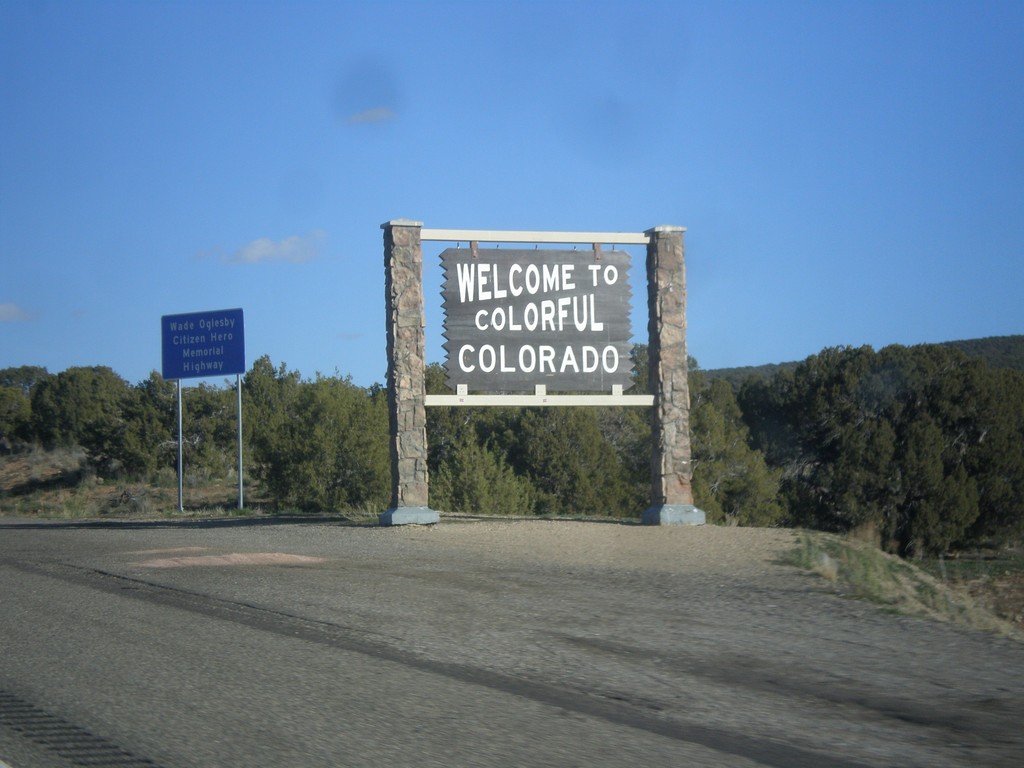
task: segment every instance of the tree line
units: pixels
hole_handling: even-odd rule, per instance
[[[1008,368],[1024,372],[1024,335],[1012,335],[943,342],[941,346],[958,348],[973,358],[983,359],[992,368]],[[739,389],[750,378],[769,379],[782,371],[794,371],[801,361],[787,362],[729,368],[719,368],[707,372],[708,378],[728,380],[735,389]]]
[[[811,527],[825,530],[869,532],[886,549],[911,556],[1024,535],[1024,373],[991,367],[951,346],[924,345],[916,347],[831,348],[767,377],[750,377],[739,386],[707,375],[692,360],[690,373],[693,485],[695,501],[712,523]],[[585,514],[624,518],[638,517],[649,501],[650,423],[646,408],[454,408],[432,407],[427,410],[431,507],[454,512],[529,515]],[[382,511],[391,500],[386,391],[380,386],[362,387],[341,375],[306,378],[264,355],[245,374],[242,384],[246,474],[261,483],[276,509],[329,512],[355,508]],[[155,373],[133,386],[106,367],[77,367],[55,374],[38,367],[0,369],[0,452],[80,446],[97,475],[146,480],[177,465],[176,387]],[[230,476],[237,461],[236,399],[233,387],[202,384],[184,389],[183,449],[185,474],[198,482]],[[637,391],[647,391],[647,349],[639,344],[632,350]],[[427,391],[446,392],[444,371],[434,363],[427,370]]]

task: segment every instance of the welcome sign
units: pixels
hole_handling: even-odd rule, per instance
[[[448,384],[453,390],[461,383],[473,390],[492,392],[533,391],[535,384],[545,384],[549,391],[610,391],[614,385],[631,386],[631,291],[628,279],[631,255],[622,251],[594,251],[473,249],[446,249],[440,256],[445,276],[443,290],[444,330]]]

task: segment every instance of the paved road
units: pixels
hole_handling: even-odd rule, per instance
[[[458,545],[465,523],[446,523],[431,529],[377,529],[318,522],[218,522],[206,524],[42,524],[0,520],[0,759],[14,768],[71,766],[550,766],[1007,766],[1024,764],[1024,646],[1014,641],[894,615],[833,595],[815,578],[780,565],[667,572],[637,558],[633,566],[530,557],[529,544],[516,550]],[[600,525],[600,534],[615,546],[641,529]],[[544,533],[569,545],[575,524],[564,522]],[[701,545],[695,533],[684,545]]]

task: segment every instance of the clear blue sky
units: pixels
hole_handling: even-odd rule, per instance
[[[486,2],[55,2],[0,0],[0,367],[108,365],[134,384],[160,368],[160,316],[241,306],[245,310],[247,364],[264,354],[304,375],[350,373],[357,384],[383,383],[386,367],[381,222],[413,218],[432,228],[640,231],[662,223],[686,226],[689,348],[704,369],[801,359],[827,346],[907,344],[1024,333],[1024,2]],[[442,360],[438,255],[446,244],[427,244],[428,358]],[[637,340],[647,340],[642,287],[633,325]],[[642,250],[634,249],[634,280],[643,278]]]

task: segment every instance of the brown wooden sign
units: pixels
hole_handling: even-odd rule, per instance
[[[630,254],[620,251],[521,250],[460,248],[446,250],[440,255],[444,272],[444,330],[448,384],[453,390],[463,383],[471,390],[490,392],[532,392],[537,384],[546,385],[548,391],[611,391],[613,386],[631,387],[631,291],[628,280]]]

